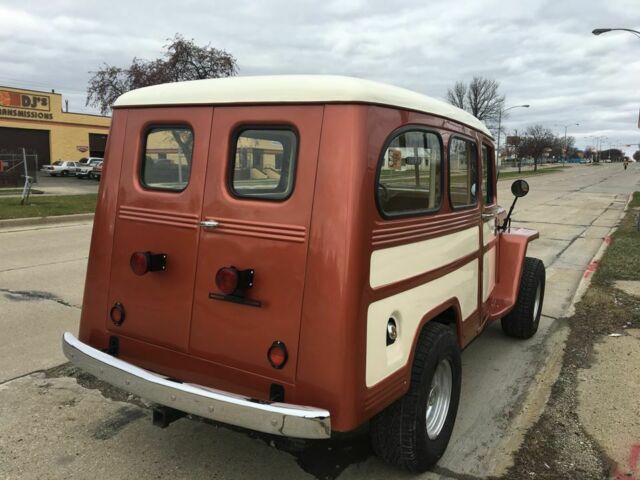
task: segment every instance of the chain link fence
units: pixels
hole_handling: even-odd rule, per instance
[[[33,179],[33,183],[37,183],[40,166],[38,155],[34,154],[25,153],[21,152],[8,152],[0,153],[0,187],[23,187],[25,183],[25,176],[29,176]]]

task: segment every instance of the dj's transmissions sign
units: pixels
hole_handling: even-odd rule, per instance
[[[30,119],[49,120],[53,120],[53,114],[49,112],[51,108],[49,96],[30,94],[4,90],[0,90],[0,116]]]

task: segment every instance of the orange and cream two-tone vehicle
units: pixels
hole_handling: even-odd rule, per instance
[[[352,78],[324,76],[278,76],[229,78],[152,86],[124,94],[115,103],[92,239],[79,336],[64,334],[63,349],[72,362],[103,380],[156,403],[155,420],[166,425],[179,411],[275,435],[321,439],[368,424],[375,452],[388,461],[415,471],[426,469],[442,456],[454,426],[461,386],[461,350],[493,320],[501,319],[506,334],[527,339],[537,330],[544,293],[545,265],[524,255],[536,231],[508,229],[509,219],[497,227],[495,152],[490,131],[474,117],[446,103],[396,87]],[[517,196],[526,194],[527,184],[518,180],[512,189]]]

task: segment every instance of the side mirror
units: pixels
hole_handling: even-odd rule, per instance
[[[519,198],[527,195],[529,191],[529,184],[524,180],[520,179],[513,182],[511,187],[511,191],[514,196]]]

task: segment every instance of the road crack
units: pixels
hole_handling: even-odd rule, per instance
[[[33,290],[27,291],[14,290],[2,288],[0,288],[0,293],[3,293],[6,298],[12,301],[22,301],[45,300],[51,301],[70,308],[80,309],[81,307],[77,305],[74,305],[55,295],[49,292]]]

